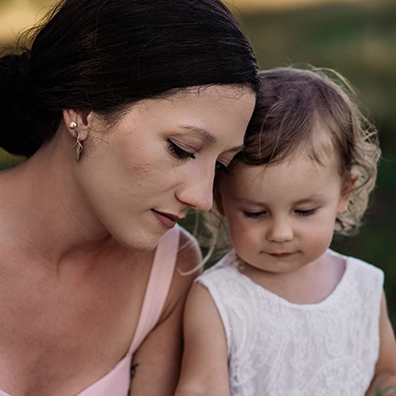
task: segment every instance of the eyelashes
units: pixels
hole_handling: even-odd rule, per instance
[[[256,212],[247,212],[245,211],[243,212],[245,217],[252,218],[258,218],[263,216],[267,214],[267,212],[266,211]]]
[[[244,211],[243,213],[245,217],[252,218],[259,218],[264,216],[267,215],[267,211],[254,212],[250,212]],[[316,213],[317,208],[313,208],[315,209],[303,210],[295,210],[295,212],[298,216],[303,217],[304,217],[312,215]]]
[[[171,140],[168,137],[167,141],[171,152],[174,157],[181,160],[187,159],[189,158],[194,159],[196,158],[194,154],[183,149],[176,144]],[[216,163],[216,171],[222,171],[226,173],[229,173],[228,169],[226,165],[218,161]]]
[[[316,212],[316,208],[312,209],[306,210],[296,210],[296,213],[300,216],[305,217],[303,216],[308,216],[314,214]]]
[[[195,157],[194,153],[189,152],[185,150],[184,150],[177,145],[171,140],[169,138],[167,139],[171,153],[177,158],[180,159],[184,159],[188,158],[195,159]]]

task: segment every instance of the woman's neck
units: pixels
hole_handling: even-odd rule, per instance
[[[87,257],[98,254],[106,247],[115,249],[119,247],[96,217],[92,214],[79,193],[78,187],[74,181],[72,167],[79,164],[74,164],[72,151],[68,157],[59,147],[55,139],[46,145],[25,162],[12,169],[0,173],[0,181],[2,193],[0,199],[0,216],[1,220],[0,233],[3,243],[6,239],[8,244],[15,244],[21,249],[25,248],[30,255],[36,255],[49,262],[58,263],[70,257]]]

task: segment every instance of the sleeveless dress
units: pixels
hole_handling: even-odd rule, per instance
[[[129,391],[130,381],[130,373],[132,357],[134,353],[139,347],[146,337],[156,325],[163,307],[170,287],[178,252],[180,227],[176,226],[163,235],[156,250],[139,320],[133,340],[129,350],[125,357],[109,372],[103,377],[75,396],[127,396]],[[0,396],[13,396],[1,390],[0,389]]]
[[[342,256],[330,250],[331,254],[343,257],[346,262],[346,269],[339,283],[327,298],[316,304],[294,304],[265,289],[238,271],[235,262],[235,252],[231,251],[220,262],[197,278],[208,290],[216,305],[222,320],[226,335],[228,356],[230,396],[363,396],[368,388],[372,379],[379,352],[379,322],[383,283],[383,271],[358,259]]]

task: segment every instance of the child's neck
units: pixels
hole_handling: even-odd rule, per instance
[[[271,292],[292,303],[299,304],[315,304],[321,302],[329,296],[339,283],[345,271],[345,260],[326,251],[320,258],[298,270],[284,273],[274,273],[263,271],[247,264],[241,264],[238,269],[242,273],[247,276],[253,281]]]

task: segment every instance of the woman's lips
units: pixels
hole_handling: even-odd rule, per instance
[[[153,209],[152,210],[154,216],[161,224],[167,228],[173,228],[178,220],[181,220],[178,216],[171,214],[163,212],[159,212]]]

